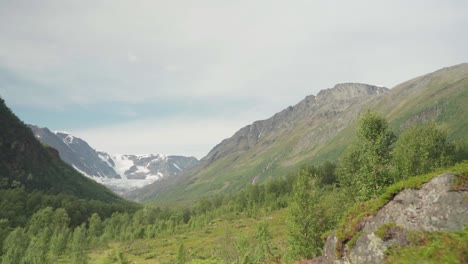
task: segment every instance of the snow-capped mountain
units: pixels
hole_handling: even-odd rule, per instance
[[[30,125],[31,129],[39,141],[58,150],[61,159],[83,174],[108,187],[117,193],[121,194],[127,191],[139,188],[164,178],[174,176],[185,170],[189,169],[197,165],[199,162],[195,157],[175,156],[167,156],[155,154],[143,155],[110,155],[105,152],[95,150],[85,141],[66,132],[53,132],[48,129]]]
[[[83,174],[92,178],[121,178],[109,164],[101,159],[96,151],[88,145],[88,143],[81,139],[73,136],[65,132],[53,132],[46,128],[41,128],[36,126],[30,125],[29,126],[38,140],[42,143],[50,146],[58,150],[61,159]]]

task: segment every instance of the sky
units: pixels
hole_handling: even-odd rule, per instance
[[[0,96],[24,122],[71,133],[84,139],[94,148],[113,154],[137,154],[156,153],[202,157],[221,141],[255,120],[265,119],[310,95],[343,82],[359,82],[391,87],[407,80],[439,69],[468,61],[468,1],[395,0],[343,1],[257,0],[235,1],[213,0],[188,1],[170,0],[82,0],[78,1],[46,0],[14,1],[0,0]]]

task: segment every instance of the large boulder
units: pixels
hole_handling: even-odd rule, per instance
[[[333,233],[329,235],[324,247],[323,255],[320,259],[320,263],[378,263],[385,259],[385,251],[392,246],[403,246],[409,243],[408,238],[403,234],[407,231],[444,231],[448,232],[459,231],[466,225],[468,218],[468,202],[466,189],[462,189],[458,191],[454,191],[452,185],[455,176],[450,173],[445,173],[434,178],[425,184],[419,189],[405,189],[399,193],[373,216],[365,221],[359,237],[351,247],[347,246],[342,250],[342,256],[338,257],[335,250],[339,239]],[[377,235],[377,230],[383,226],[387,226],[392,234],[390,237],[383,239]]]

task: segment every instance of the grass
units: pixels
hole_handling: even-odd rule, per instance
[[[392,248],[387,252],[388,256],[383,263],[468,263],[468,228],[464,228],[462,231],[449,233],[443,232],[410,232],[411,244],[406,247],[400,247]]]
[[[243,215],[212,220],[209,225],[191,230],[184,226],[172,234],[165,234],[161,235],[155,239],[142,239],[126,242],[115,242],[92,249],[89,255],[90,263],[100,264],[115,263],[120,263],[110,261],[119,255],[130,263],[175,263],[180,245],[183,244],[185,248],[187,263],[224,263],[223,259],[228,258],[230,254],[235,254],[236,246],[236,242],[246,240],[252,243],[257,230],[258,225],[263,222],[267,222],[272,238],[271,243],[276,252],[285,252],[287,247],[287,239],[286,226],[287,210],[281,210],[268,215],[260,216],[256,218],[250,218]]]
[[[385,241],[386,240],[388,240],[392,238],[396,230],[401,228],[396,225],[396,223],[392,222],[384,224],[380,226],[379,226],[375,233],[378,237]]]
[[[466,175],[468,172],[468,162],[465,161],[450,168],[440,169],[434,172],[420,176],[413,177],[390,186],[386,190],[386,192],[379,197],[362,203],[357,204],[351,208],[348,212],[342,219],[337,229],[336,234],[338,240],[335,246],[335,251],[338,257],[341,257],[345,246],[351,241],[355,241],[360,236],[360,232],[364,226],[367,220],[371,219],[379,209],[386,205],[390,201],[392,200],[394,196],[404,189],[411,188],[418,189],[425,183],[437,176],[445,172],[449,171],[457,175]]]

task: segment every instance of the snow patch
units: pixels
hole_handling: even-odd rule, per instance
[[[124,155],[115,155],[113,158],[115,165],[114,169],[118,175],[119,174],[122,178],[122,180],[127,180],[127,178],[125,174],[125,172],[129,170],[134,164],[132,160],[128,159],[128,156]]]
[[[74,138],[73,136],[69,135],[67,135],[67,136],[63,141],[65,142],[63,143],[70,144],[73,142]]]
[[[71,166],[75,169],[75,170],[79,172],[85,176],[92,179],[97,178],[99,177],[96,177],[89,175],[83,171],[79,169],[74,165]]]
[[[107,164],[108,164],[109,167],[113,168],[113,165],[108,161],[108,157],[105,156],[99,153],[98,152],[98,157],[104,162]]]
[[[182,171],[182,169],[175,163],[173,163],[174,167],[180,171]]]

